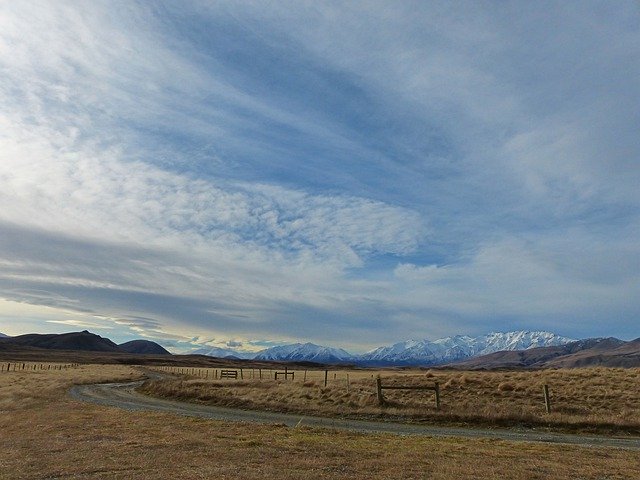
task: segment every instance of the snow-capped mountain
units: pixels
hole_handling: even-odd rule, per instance
[[[257,360],[298,361],[309,361],[321,363],[332,363],[351,362],[356,358],[351,354],[342,349],[317,345],[310,343],[301,344],[301,343],[288,345],[271,347],[260,352],[254,357]]]
[[[378,348],[359,356],[359,363],[371,365],[429,365],[447,363],[467,358],[474,357],[505,350],[524,350],[537,347],[554,346],[562,345],[575,340],[548,332],[540,331],[518,331],[502,333],[496,332],[476,337],[463,336],[459,335],[440,339],[434,341],[424,340],[418,341],[412,340]]]
[[[256,354],[236,351],[228,348],[210,347],[202,348],[191,353],[223,358],[230,357],[271,361],[308,361],[320,363],[350,363],[373,366],[408,365],[432,365],[443,364],[500,351],[524,350],[532,348],[564,345],[575,340],[544,331],[517,331],[504,333],[496,332],[475,337],[460,335],[433,340],[410,340],[387,346],[383,346],[361,355],[353,355],[343,349],[316,345],[312,343],[300,343],[271,347],[261,351]]]
[[[204,347],[189,353],[199,355],[203,355],[220,358],[232,357],[244,359],[250,359],[254,357],[255,353],[239,352],[232,349],[216,347]]]

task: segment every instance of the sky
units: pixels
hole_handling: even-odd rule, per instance
[[[640,338],[640,5],[634,1],[449,2],[415,1],[215,1],[54,1],[0,1],[0,332],[10,335],[88,330],[118,341],[147,337],[180,352],[206,345],[252,351],[276,344],[309,341],[357,352],[403,340],[517,330],[546,330],[573,338],[614,336],[625,339]]]

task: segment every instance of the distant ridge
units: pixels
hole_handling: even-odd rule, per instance
[[[86,331],[61,334],[29,334],[12,337],[3,338],[0,342],[16,345],[48,349],[89,351],[104,352],[116,352],[121,351],[117,344],[108,339]]]
[[[0,334],[0,338],[9,338],[9,336],[5,334],[1,333]]]
[[[541,347],[522,351],[502,351],[449,364],[455,368],[474,369],[524,368],[569,368],[599,366],[610,367],[621,367],[625,368],[640,367],[640,338],[629,342],[610,337],[580,340],[560,346]]]
[[[134,340],[118,345],[120,349],[128,353],[139,354],[168,355],[172,355],[167,350],[157,343],[152,341],[146,340]]]
[[[247,354],[246,353],[238,352],[235,350],[227,348],[215,347],[204,347],[188,353],[195,355],[202,355],[219,358],[224,358],[231,359],[235,358],[240,359],[249,359],[254,357],[255,353],[251,353]]]
[[[0,346],[8,347],[13,346],[59,350],[103,352],[142,354],[155,354],[170,355],[170,353],[157,343],[145,340],[136,340],[119,345],[106,338],[96,335],[86,330],[81,332],[75,332],[60,334],[29,334],[12,337],[6,337],[0,338]]]
[[[312,343],[298,343],[288,345],[272,347],[259,352],[253,359],[260,360],[293,361],[307,361],[319,363],[347,363],[355,361],[356,357],[342,349],[316,345]]]

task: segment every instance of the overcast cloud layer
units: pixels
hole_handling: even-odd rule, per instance
[[[640,10],[636,2],[278,2],[56,2],[4,2],[0,4],[0,331],[10,334],[87,329],[121,340],[145,336],[180,349],[193,343],[256,349],[273,342],[312,341],[358,350],[405,339],[517,329],[546,329],[571,337],[640,337]]]

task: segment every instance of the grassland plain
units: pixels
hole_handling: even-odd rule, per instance
[[[88,365],[64,371],[30,371],[5,373],[0,379],[0,479],[74,478],[79,479],[213,478],[246,479],[348,478],[459,479],[492,478],[521,479],[571,478],[586,479],[632,479],[640,477],[640,459],[636,452],[612,448],[594,448],[507,442],[494,440],[438,439],[424,437],[340,432],[317,429],[221,422],[157,413],[131,412],[75,402],[66,394],[71,384],[131,380],[140,377],[140,372],[133,367]]]
[[[273,376],[265,372],[262,380],[256,378],[255,372],[247,371],[244,381],[212,380],[214,372],[193,369],[190,376],[146,382],[140,390],[147,394],[221,406],[322,415],[338,415],[346,417],[384,418],[416,422],[493,426],[532,426],[567,431],[640,434],[640,369],[603,368],[497,371],[496,372],[435,370],[394,372],[389,370],[376,372],[362,370],[333,372],[328,375],[328,384],[324,386],[324,372],[299,372],[295,381],[274,381]],[[433,392],[428,391],[404,390],[384,390],[385,406],[380,408],[376,394],[375,377],[381,374],[383,386],[401,386],[440,385],[441,409],[436,411]],[[549,384],[551,395],[551,415],[545,412],[543,387]]]

